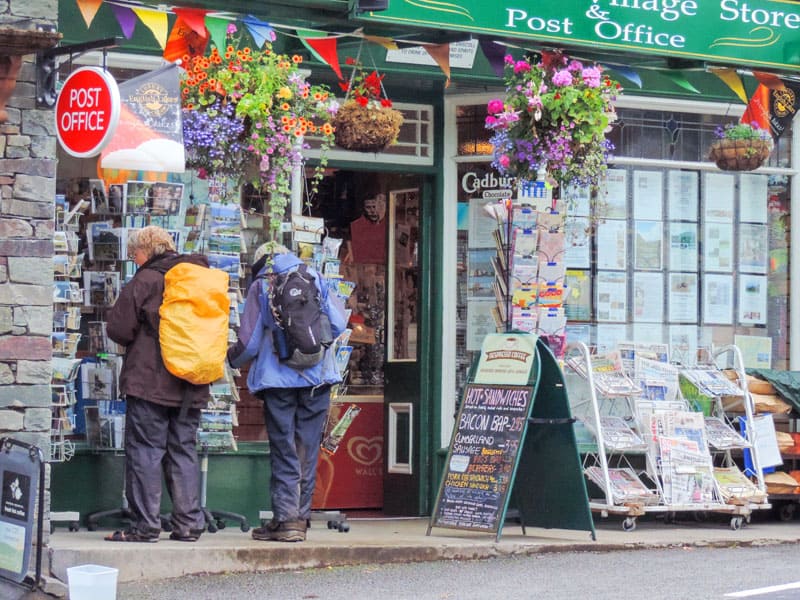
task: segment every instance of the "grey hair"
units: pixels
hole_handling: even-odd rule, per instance
[[[149,259],[155,256],[175,251],[176,250],[174,241],[170,233],[158,226],[151,225],[140,229],[136,229],[129,232],[127,247],[128,255],[132,256],[137,249],[143,251]]]

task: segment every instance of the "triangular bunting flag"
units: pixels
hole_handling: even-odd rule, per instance
[[[368,41],[382,46],[388,50],[395,50],[399,49],[398,44],[392,38],[376,36],[366,35],[365,34],[364,39]]]
[[[337,46],[337,37],[314,37],[308,38],[300,37],[301,40],[304,45],[314,52],[315,56],[323,62],[331,67],[340,80],[344,79],[341,70],[338,57]]]
[[[763,85],[770,89],[781,89],[785,88],[784,82],[777,76],[773,74],[760,71],[753,71],[753,76]]]
[[[423,46],[428,53],[442,70],[446,77],[445,87],[448,87],[450,83],[450,65],[449,61],[450,49],[450,43],[434,45],[427,45]]]
[[[745,123],[757,126],[758,128],[770,130],[770,90],[765,84],[759,84],[749,101],[746,109],[740,120],[741,123]]]
[[[603,67],[612,70],[617,74],[632,82],[638,86],[636,87],[642,88],[642,83],[640,75],[633,69],[627,65],[615,64],[603,64]]]
[[[682,88],[686,90],[696,94],[702,93],[694,87],[686,78],[684,74],[680,72],[670,71],[662,71],[663,74],[670,79],[677,85]]]
[[[480,39],[479,42],[480,47],[483,53],[496,75],[502,78],[504,73],[504,57],[506,50],[506,45],[489,40]]]
[[[741,79],[735,69],[729,68],[710,68],[710,72],[714,74],[718,77],[741,99],[744,104],[747,104],[747,96]]]
[[[136,21],[136,17],[133,11],[129,7],[115,4],[109,4],[112,10],[125,38],[130,40],[135,30]]]
[[[179,15],[175,22],[163,52],[163,58],[170,62],[174,62],[186,55],[190,57],[201,56],[205,53],[209,38],[203,22],[202,28],[202,34],[198,33],[195,28],[189,25],[184,19],[182,14],[175,13]]]
[[[132,7],[132,9],[146,27],[151,31],[162,50],[165,48],[168,34],[168,21],[167,14],[156,10],[138,7]]]
[[[172,10],[183,23],[200,36],[207,37],[207,33],[205,23],[205,15],[209,12],[207,9],[187,8],[180,8],[176,7]]]
[[[272,42],[275,41],[276,37],[274,30],[268,23],[262,21],[251,15],[248,15],[242,20],[255,42],[257,47],[261,48],[266,41]]]
[[[92,22],[103,2],[103,0],[77,0],[77,4],[88,29],[90,27]]]
[[[219,51],[224,53],[226,46],[227,28],[230,22],[228,19],[218,18],[220,17],[207,16],[205,20],[205,25],[209,32],[211,42],[216,46]]]

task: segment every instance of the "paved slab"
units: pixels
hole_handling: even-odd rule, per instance
[[[324,523],[314,522],[305,543],[259,542],[235,527],[229,527],[215,533],[206,533],[195,543],[171,541],[165,532],[157,544],[104,542],[105,531],[94,532],[58,530],[51,536],[49,554],[45,558],[44,573],[65,582],[67,567],[82,564],[101,564],[119,569],[119,582],[127,582],[141,579],[158,580],[193,574],[282,570],[375,563],[475,559],[543,552],[574,551],[600,551],[662,547],[753,545],[796,543],[800,540],[800,521],[781,522],[763,516],[738,530],[731,530],[728,519],[711,517],[706,521],[696,522],[691,519],[668,524],[659,519],[639,520],[635,531],[623,532],[620,519],[597,519],[596,541],[585,531],[527,528],[524,536],[519,525],[507,524],[498,543],[494,535],[458,530],[435,528],[427,535],[428,519],[351,519],[349,533],[328,529]]]

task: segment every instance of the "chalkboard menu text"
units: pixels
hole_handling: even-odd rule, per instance
[[[432,521],[432,526],[471,529],[489,532],[497,532],[504,514],[532,404],[533,386],[481,384],[470,383],[466,387],[460,406]]]

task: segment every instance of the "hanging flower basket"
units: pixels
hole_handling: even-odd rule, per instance
[[[748,171],[758,169],[768,158],[772,149],[772,144],[769,140],[755,139],[719,139],[712,143],[709,150],[709,157],[720,169],[728,171]]]
[[[387,96],[382,82],[385,75],[379,75],[375,70],[367,74],[358,58],[347,57],[346,64],[354,68],[350,80],[339,84],[342,90],[346,92],[345,100],[339,108],[332,121],[334,128],[334,143],[344,149],[362,152],[379,152],[396,142],[403,120],[402,113],[392,107],[392,102]]]
[[[384,150],[395,142],[403,121],[403,116],[398,110],[388,107],[377,108],[370,106],[363,106],[354,100],[347,100],[338,110],[332,122],[335,129],[334,136],[335,145],[345,149],[362,152],[380,152]]]

